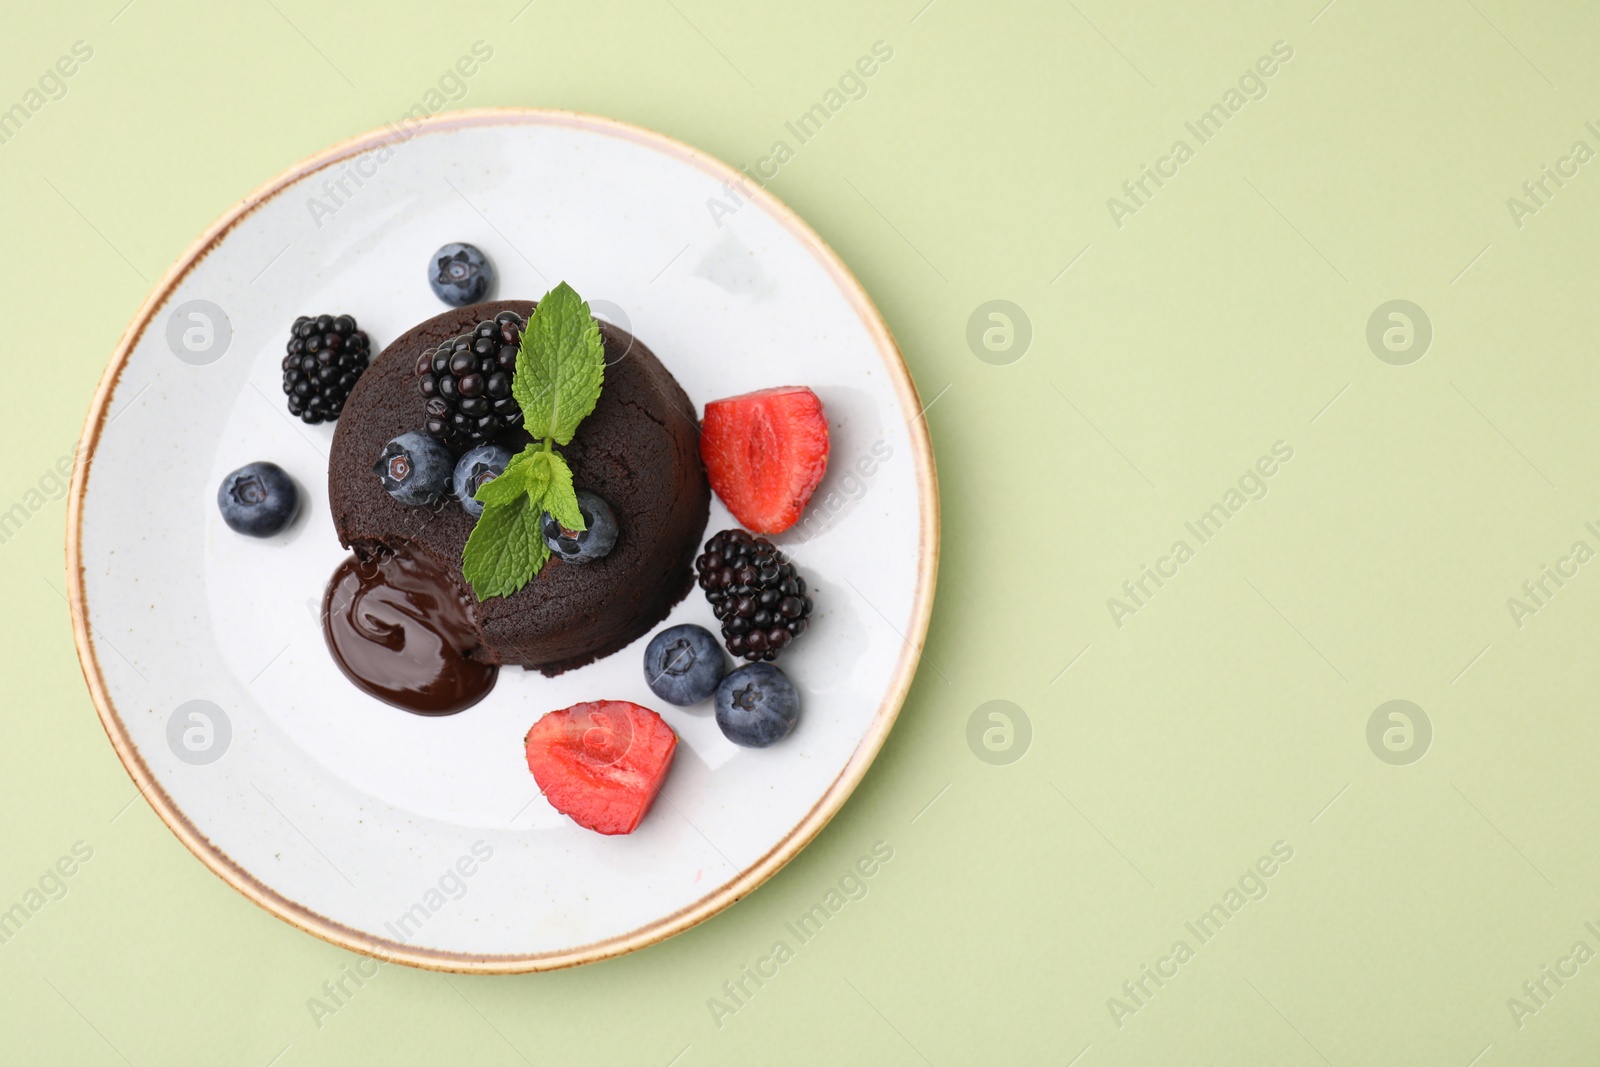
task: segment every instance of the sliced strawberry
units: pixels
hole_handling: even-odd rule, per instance
[[[626,701],[599,701],[579,704],[543,715],[525,736],[526,759],[539,787],[552,806],[585,827],[603,834],[630,834],[647,813],[669,769],[678,740],[675,734],[656,712]]]
[[[701,430],[700,449],[712,488],[739,522],[754,533],[773,534],[781,532],[796,524],[825,471],[829,452],[828,422],[820,399],[807,387],[790,386],[767,389],[707,403]]]

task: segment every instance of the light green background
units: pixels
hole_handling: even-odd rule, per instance
[[[1505,203],[1600,120],[1594,6],[1490,0],[995,4],[956,0],[760,5],[721,0],[347,4],[101,0],[8,7],[0,40],[0,106],[10,106],[78,39],[95,55],[0,153],[0,305],[8,328],[0,506],[42,505],[0,549],[6,740],[0,751],[0,908],[13,903],[80,839],[95,855],[0,953],[0,1060],[70,1064],[621,1063],[1482,1064],[1595,1062],[1600,1034],[1600,962],[1589,962],[1518,1028],[1506,1000],[1600,924],[1595,627],[1600,621],[1600,564],[1587,565],[1519,628],[1506,601],[1600,523],[1596,278],[1600,163],[1589,163],[1519,229]],[[98,724],[79,674],[62,593],[64,504],[27,496],[73,441],[114,342],[155,279],[210,222],[261,181],[332,142],[398,118],[479,38],[496,52],[456,106],[543,105],[601,113],[664,131],[734,163],[753,163],[880,38],[895,56],[771,183],[856,270],[896,333],[926,401],[940,467],[945,555],[924,664],[895,732],[857,794],[812,847],[752,897],[694,931],[624,959],[551,975],[468,979],[388,967],[318,1028],[306,1001],[356,959],[258,911],[194,860],[135,794]],[[719,1028],[707,1005],[880,839],[895,852],[869,887]],[[1294,458],[1119,629],[1105,604],[1281,439]],[[1425,308],[1435,339],[1421,362],[1392,367],[1367,348],[1368,315],[1397,297]],[[1367,747],[1368,715],[1396,697],[1423,707],[1435,733],[1421,762],[1394,767]],[[967,319],[991,298],[1023,307],[1035,337],[1021,361],[996,367],[968,349]],[[968,716],[987,700],[1014,701],[1033,724],[1025,758],[995,767],[968,749]],[[1294,58],[1205,146],[1184,130],[1279,40]],[[1207,945],[1184,930],[1280,840],[1294,855]],[[1119,229],[1105,202],[1183,136],[1196,155]],[[1106,1003],[1182,937],[1196,954],[1119,1027]]]

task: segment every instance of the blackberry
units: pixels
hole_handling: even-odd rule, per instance
[[[450,339],[433,350],[424,350],[417,359],[416,370],[419,390],[425,402],[427,431],[448,445],[458,448],[485,442],[522,425],[523,416],[510,388],[525,321],[512,311],[503,311],[491,320],[482,320],[472,332]]]
[[[807,630],[813,605],[804,580],[783,552],[765,539],[736,528],[714,534],[695,563],[699,582],[720,624],[727,651],[751,661],[776,659],[781,651]]]
[[[343,315],[300,316],[295,320],[282,364],[283,384],[290,413],[310,424],[336,421],[353,386],[370,362],[370,344],[367,334],[358,328],[354,317]]]

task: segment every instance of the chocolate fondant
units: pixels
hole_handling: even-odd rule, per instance
[[[506,309],[527,317],[534,305],[528,301],[498,301],[446,312],[416,326],[387,347],[356,383],[338,421],[328,467],[331,513],[341,542],[360,556],[408,546],[456,582],[470,603],[471,623],[481,643],[466,654],[487,663],[514,664],[553,675],[617,651],[652,629],[693,586],[692,562],[708,518],[710,491],[699,453],[694,408],[674,378],[642,343],[607,322],[599,323],[608,361],[600,399],[569,445],[560,449],[573,471],[575,486],[597,493],[614,508],[620,528],[616,546],[605,558],[579,566],[552,558],[523,589],[509,597],[478,602],[460,575],[461,551],[475,522],[452,497],[428,507],[407,506],[390,498],[370,468],[388,439],[421,427],[424,415],[415,377],[417,357]],[[515,453],[531,440],[520,430],[502,440]]]

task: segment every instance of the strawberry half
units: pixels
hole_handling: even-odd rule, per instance
[[[711,486],[739,523],[757,534],[776,534],[796,524],[826,469],[829,450],[828,422],[820,399],[809,388],[792,386],[767,389],[707,403],[701,430],[700,449]]]
[[[678,740],[675,734],[656,712],[626,701],[600,701],[579,704],[543,715],[525,736],[526,761],[539,787],[552,806],[582,826],[603,834],[631,834],[647,813],[669,769]]]

